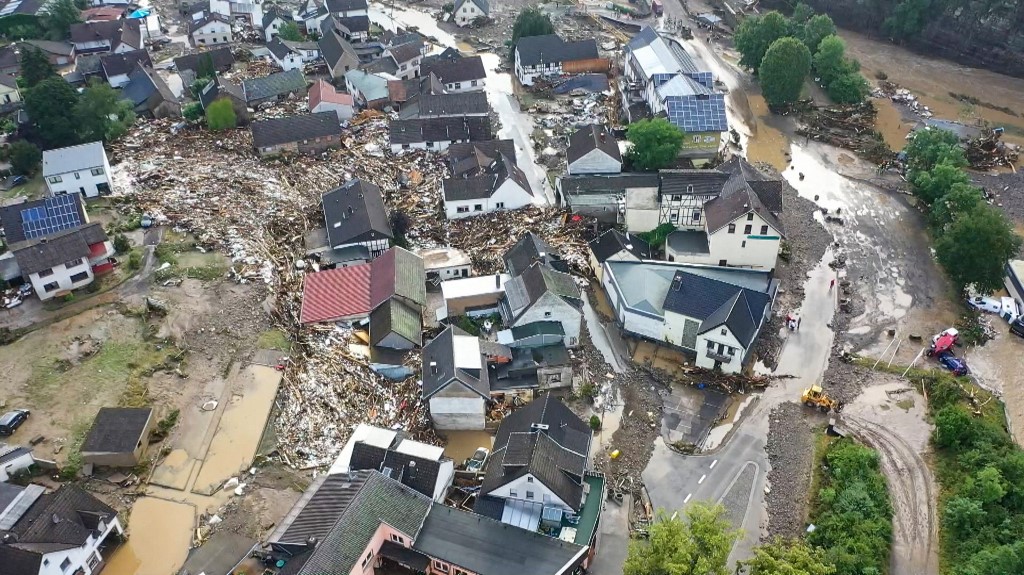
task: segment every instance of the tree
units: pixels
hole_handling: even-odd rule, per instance
[[[32,175],[38,167],[42,157],[41,152],[38,147],[33,144],[23,140],[19,140],[10,145],[9,150],[10,159],[12,170],[16,175]]]
[[[35,86],[45,79],[56,76],[56,73],[46,54],[36,47],[30,44],[24,43],[20,45],[22,51],[21,62],[22,77],[26,86],[30,88]]]
[[[957,135],[950,131],[938,128],[926,128],[914,132],[904,151],[907,158],[907,167],[910,172],[928,171],[941,162],[945,161],[957,167],[964,167],[968,164]]]
[[[44,18],[44,24],[47,30],[48,34],[52,40],[66,40],[70,35],[70,26],[81,21],[79,9],[75,4],[74,0],[55,0],[48,8],[47,14]]]
[[[830,35],[821,40],[814,55],[813,62],[816,75],[825,87],[843,75],[851,72],[850,63],[845,56],[845,44],[842,39],[835,35]]]
[[[194,98],[198,99],[204,88],[214,79],[213,76],[200,76],[190,84],[189,89]]]
[[[978,472],[971,480],[967,486],[967,490],[979,501],[983,504],[995,503],[1002,499],[1007,493],[1007,486],[999,470],[994,467],[985,467]]]
[[[854,104],[862,102],[870,92],[870,88],[867,82],[863,76],[856,72],[850,72],[840,76],[832,81],[827,87],[827,92],[831,100],[840,104]]]
[[[182,112],[182,117],[191,122],[196,122],[204,116],[204,112],[201,104],[197,102],[192,102],[183,107]]]
[[[293,21],[287,21],[280,29],[278,36],[282,40],[299,42],[305,40],[297,24]]]
[[[116,253],[121,254],[130,252],[132,247],[129,239],[122,233],[119,233],[113,236],[113,245]]]
[[[111,142],[122,136],[134,122],[136,117],[131,102],[121,99],[120,94],[105,82],[94,81],[83,92],[75,108],[75,115],[79,124],[78,130],[82,141],[88,142],[101,140],[105,142]]]
[[[939,238],[935,245],[937,259],[958,288],[962,289],[972,284],[980,291],[987,292],[1002,289],[1005,263],[1017,254],[1022,242],[1007,219],[998,209],[982,204],[971,211],[960,215]]]
[[[25,108],[33,122],[39,136],[48,147],[64,147],[78,143],[77,128],[77,119],[74,111],[78,98],[77,92],[62,78],[55,76],[42,81],[28,92],[25,98]]]
[[[652,171],[671,166],[675,162],[683,143],[684,135],[682,131],[665,118],[654,118],[641,120],[630,124],[627,129],[627,139],[633,144],[627,154],[627,159],[634,169],[642,171]]]
[[[803,27],[801,38],[812,54],[816,52],[821,41],[827,37],[837,35],[837,29],[831,18],[827,15],[821,14],[810,18]]]
[[[778,539],[754,548],[754,557],[739,563],[747,575],[831,575],[835,572],[835,567],[827,561],[824,550],[811,546],[799,539],[791,540]]]
[[[907,39],[919,33],[924,27],[927,22],[929,12],[933,9],[931,0],[903,0],[883,22],[883,29],[896,39]]]
[[[784,16],[776,11],[770,11],[762,16],[745,18],[742,22],[734,35],[736,47],[742,55],[739,64],[758,73],[764,57],[771,45],[777,40],[789,35],[789,24]]]
[[[227,99],[221,99],[214,102],[207,107],[206,112],[207,126],[214,131],[220,131],[236,127],[236,116],[231,101]]]
[[[802,26],[815,15],[815,11],[808,5],[800,1],[794,8],[793,12],[790,18],[793,24],[798,27]]]
[[[954,497],[947,502],[945,506],[944,513],[946,526],[951,528],[952,534],[971,532],[979,526],[985,514],[980,502],[966,497]]]
[[[930,214],[931,223],[935,231],[941,233],[962,214],[970,212],[982,204],[984,200],[983,193],[981,189],[966,183],[957,182],[953,184],[943,196],[933,203]]]
[[[684,512],[685,520],[674,516],[670,517],[663,511],[659,511],[656,521],[651,525],[648,541],[631,541],[624,569],[624,575],[728,575],[727,562],[729,553],[740,532],[731,529],[725,517],[725,510],[723,506],[700,502],[690,505]]]
[[[538,10],[533,8],[528,8],[520,12],[513,26],[510,54],[510,60],[515,60],[515,48],[520,38],[532,36],[538,36],[556,33],[554,27],[549,17]]]
[[[799,98],[806,76],[810,69],[811,56],[809,50],[804,44],[792,37],[787,37],[776,40],[765,55],[759,70],[759,75],[765,100],[771,107],[780,106],[794,102]]]
[[[214,78],[216,74],[216,70],[213,59],[212,54],[209,52],[202,54],[197,63],[195,72],[196,78],[203,78],[210,79]]]
[[[912,172],[910,178],[913,194],[930,206],[945,195],[957,184],[969,184],[969,178],[965,172],[945,159],[929,171]]]

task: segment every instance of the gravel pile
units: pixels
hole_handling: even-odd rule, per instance
[[[1012,219],[1018,223],[1024,222],[1024,171],[1019,171],[1015,173],[986,174],[971,173],[971,179],[974,184],[983,188],[988,192],[994,195],[994,202]]]
[[[801,537],[806,526],[807,504],[813,494],[809,494],[814,452],[814,429],[824,423],[823,416],[796,403],[790,402],[779,405],[771,411],[766,450],[771,468],[767,477],[770,490],[766,497],[768,516],[768,537]]]

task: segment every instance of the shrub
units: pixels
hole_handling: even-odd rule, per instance
[[[601,418],[596,415],[592,415],[589,420],[589,425],[591,429],[596,431],[601,428]]]

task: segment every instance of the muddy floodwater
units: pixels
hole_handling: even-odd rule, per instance
[[[483,447],[491,450],[493,443],[493,436],[485,431],[449,431],[443,432],[446,442],[444,450],[444,455],[452,459],[458,465],[473,455],[478,448]]]
[[[195,510],[193,506],[153,497],[142,497],[135,501],[128,522],[128,541],[116,550],[103,571],[104,575],[172,575],[184,563],[190,547],[195,520]]]

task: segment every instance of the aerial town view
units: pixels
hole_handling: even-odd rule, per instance
[[[0,0],[0,575],[1024,575],[1024,0],[764,0]]]

